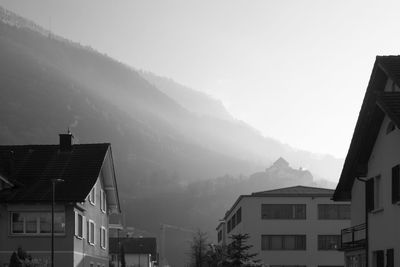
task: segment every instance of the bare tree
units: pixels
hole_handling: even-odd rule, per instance
[[[208,256],[207,251],[208,253],[208,240],[207,235],[206,233],[201,231],[202,230],[198,230],[193,236],[191,243],[190,250],[190,252],[191,266],[196,267],[204,267],[207,262]]]

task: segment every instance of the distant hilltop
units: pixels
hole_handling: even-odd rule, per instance
[[[289,162],[282,157],[279,157],[270,167],[266,168],[265,172],[259,172],[255,173],[249,177],[249,180],[258,187],[263,188],[267,188],[282,187],[296,185],[304,185],[308,186],[315,185],[314,178],[310,171],[302,168],[297,169],[290,167]]]

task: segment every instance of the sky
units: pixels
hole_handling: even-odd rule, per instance
[[[384,1],[314,0],[200,0],[120,0],[116,1],[94,0],[0,0],[0,5],[29,19],[59,35],[93,48],[133,67],[150,71],[169,78],[221,100],[231,114],[255,127],[265,136],[272,137],[296,148],[345,158],[376,55],[397,55],[400,47],[400,17],[398,13],[400,3]]]

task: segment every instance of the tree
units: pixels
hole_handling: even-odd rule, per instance
[[[124,247],[121,243],[120,248],[120,253],[121,267],[126,267],[125,254]]]
[[[256,265],[260,261],[253,259],[259,254],[255,253],[250,253],[249,250],[254,246],[250,245],[245,245],[249,237],[250,237],[248,233],[244,234],[238,233],[240,234],[236,234],[229,236],[232,241],[229,245],[227,251],[227,257],[226,261],[228,262],[229,266],[236,267],[248,266],[252,265]]]
[[[190,248],[190,253],[191,265],[195,267],[203,267],[207,261],[208,257],[207,255],[208,247],[207,234],[199,230],[193,235],[193,236]]]

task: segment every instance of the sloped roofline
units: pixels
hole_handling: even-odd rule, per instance
[[[116,177],[115,168],[114,163],[112,149],[110,144],[108,151],[107,152],[110,156],[111,160],[111,164],[113,180],[113,186],[115,187],[115,191],[117,202],[117,204],[118,212],[121,213],[121,210],[119,196],[117,184]]]
[[[358,177],[365,177],[367,173],[367,164],[382,123],[385,114],[394,122],[396,126],[400,128],[400,118],[391,112],[390,108],[382,100],[381,95],[384,90],[387,79],[390,78],[396,85],[400,86],[400,76],[395,74],[392,68],[393,60],[397,60],[400,65],[400,56],[377,56],[373,68],[353,134],[337,187],[333,196],[333,200],[338,201],[351,201],[351,189],[355,179]]]

